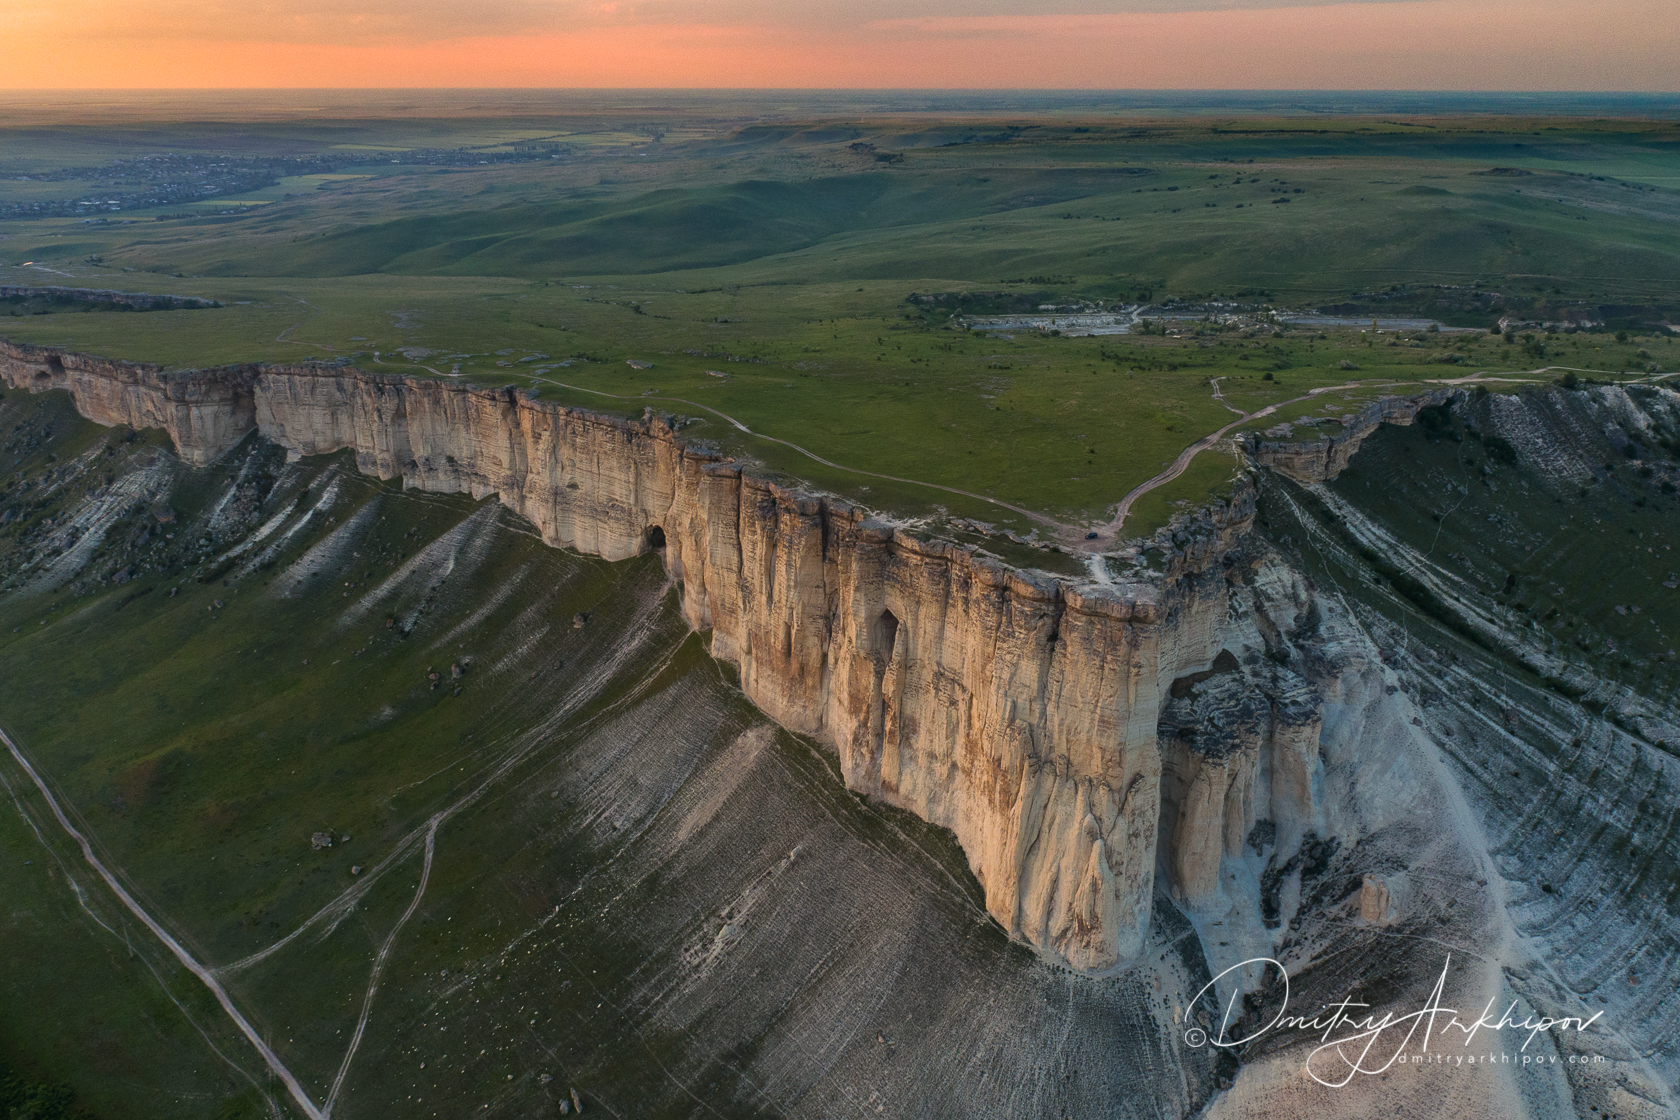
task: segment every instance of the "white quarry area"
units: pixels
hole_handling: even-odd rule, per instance
[[[993,316],[976,316],[963,319],[963,325],[972,330],[997,331],[1021,331],[1034,330],[1047,333],[1053,331],[1071,337],[1128,334],[1137,323],[1136,307],[1127,307],[1110,310],[1097,310],[1070,304],[1066,307],[1044,308],[1035,313]]]

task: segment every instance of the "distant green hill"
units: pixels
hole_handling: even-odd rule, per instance
[[[1155,279],[1175,291],[1226,292],[1245,287],[1319,296],[1396,282],[1448,284],[1517,277],[1589,290],[1608,282],[1621,292],[1680,285],[1680,210],[1668,193],[1559,172],[1504,176],[1466,167],[1351,168],[1303,163],[1287,169],[1013,168],[909,168],[790,181],[753,180],[688,188],[676,186],[612,199],[520,204],[394,218],[283,242],[252,236],[170,248],[170,259],[198,275],[343,276],[375,273],[532,278],[641,275],[709,270],[695,285],[939,277],[988,283],[1032,274]]]
[[[988,215],[1089,196],[1147,173],[1140,169],[1029,171],[982,177],[956,172],[911,175],[877,172],[791,182],[753,180],[695,189],[668,188],[613,202],[507,206],[447,215],[401,218],[302,241],[275,252],[246,252],[205,265],[204,273],[333,276],[383,271],[421,274],[537,276],[648,273],[726,266],[807,248],[837,234],[863,230],[912,229],[961,217]]]

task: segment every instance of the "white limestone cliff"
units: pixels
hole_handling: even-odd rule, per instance
[[[780,724],[833,746],[848,786],[954,831],[999,923],[1049,958],[1092,973],[1112,969],[1141,950],[1153,907],[1164,791],[1177,809],[1164,864],[1196,895],[1252,825],[1257,758],[1248,745],[1224,760],[1175,758],[1165,775],[1157,726],[1174,680],[1210,669],[1220,651],[1230,593],[1223,564],[1252,522],[1252,494],[1245,490],[1177,537],[1165,574],[1103,588],[1012,569],[945,542],[917,540],[840,501],[780,488],[711,453],[686,448],[663,419],[622,420],[531,399],[522,393],[419,378],[377,376],[343,365],[254,366],[182,373],[0,343],[0,379],[34,390],[67,389],[90,420],[166,429],[187,462],[209,463],[252,430],[302,456],[352,449],[362,471],[430,491],[493,495],[530,520],[549,543],[619,560],[661,547],[690,624],[711,633],[712,653],[739,666],[744,693]],[[1267,750],[1274,787],[1309,791],[1316,727],[1311,714],[1267,735],[1288,745]]]

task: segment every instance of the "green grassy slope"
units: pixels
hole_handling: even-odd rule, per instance
[[[173,268],[203,275],[337,276],[376,272],[546,278],[701,272],[669,278],[674,287],[933,277],[996,283],[1015,275],[1074,276],[1095,294],[1115,294],[1138,277],[1180,293],[1260,288],[1309,296],[1395,282],[1458,283],[1528,275],[1586,290],[1588,280],[1629,292],[1671,291],[1680,277],[1680,210],[1669,197],[1630,197],[1629,188],[1563,172],[1506,179],[1442,163],[1367,168],[1296,158],[1245,176],[1220,165],[1110,168],[918,167],[915,154],[902,170],[826,177],[791,183],[750,181],[561,204],[515,204],[357,225],[313,235],[282,213],[249,220],[246,240],[114,249],[113,261],[146,267],[164,252]]]

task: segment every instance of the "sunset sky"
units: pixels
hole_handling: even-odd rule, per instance
[[[12,0],[0,9],[0,40],[6,45],[0,88],[551,87],[901,88],[1331,88],[1680,91],[1680,23],[1675,0],[1375,0],[1320,4],[1249,0],[140,0]]]

